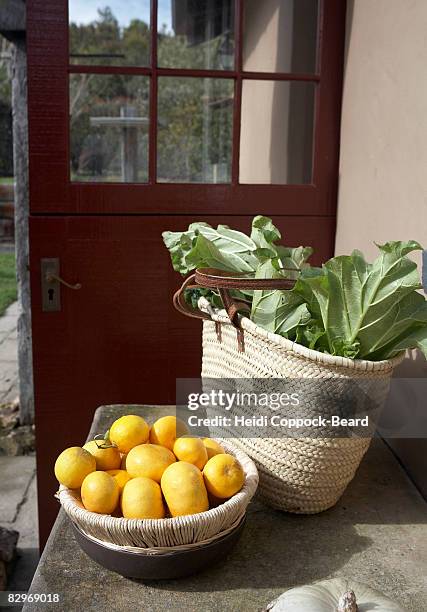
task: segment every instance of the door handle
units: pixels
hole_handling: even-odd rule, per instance
[[[72,284],[64,280],[60,275],[60,263],[58,258],[41,258],[41,278],[42,300],[42,308],[43,312],[57,312],[61,310],[61,303],[60,286],[63,285],[72,290],[78,290],[82,288],[82,286],[79,282]]]
[[[81,283],[70,284],[55,274],[51,273],[47,273],[46,276],[46,281],[49,283],[59,282],[70,289],[74,290],[78,290],[82,288],[82,287]]]

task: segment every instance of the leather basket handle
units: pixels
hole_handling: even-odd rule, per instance
[[[195,289],[202,287],[219,291],[223,304],[231,323],[237,329],[237,340],[239,351],[243,353],[245,349],[243,331],[240,326],[238,314],[240,310],[249,310],[249,305],[244,302],[238,302],[234,300],[229,291],[231,289],[244,289],[248,290],[263,289],[292,289],[295,283],[293,279],[281,278],[256,278],[250,277],[246,274],[231,273],[215,268],[198,268],[195,273],[187,278],[173,296],[173,304],[179,312],[189,317],[211,321],[211,317],[206,313],[186,303],[183,292],[187,289]],[[215,320],[216,331],[219,343],[221,341],[221,324]],[[295,272],[300,272],[295,268],[283,268]]]
[[[280,278],[268,279],[258,279],[243,273],[232,273],[213,268],[201,268],[196,270],[194,277],[195,282],[200,286],[207,288],[227,289],[254,290],[258,289],[262,290],[271,289],[289,289],[294,286],[295,281],[291,279]],[[299,273],[299,269],[282,268],[286,270]]]
[[[216,289],[219,291],[223,304],[232,323],[236,329],[240,329],[238,321],[238,312],[243,309],[248,309],[247,303],[237,302],[232,298],[229,289],[251,290],[262,289],[288,289],[293,287],[294,281],[287,279],[257,279],[244,274],[231,273],[213,268],[204,268],[196,270],[194,277],[197,284],[202,287]]]
[[[244,302],[234,300],[229,291],[231,289],[245,290],[290,289],[294,286],[295,281],[291,279],[256,279],[245,274],[231,273],[213,268],[200,268],[185,280],[180,288],[173,296],[174,307],[181,313],[189,317],[207,320],[211,320],[210,315],[190,306],[185,300],[184,293],[186,289],[205,288],[216,289],[219,293],[231,323],[237,330],[239,350],[244,350],[242,329],[239,324],[238,313],[242,310],[249,310],[249,305]],[[220,340],[220,324],[216,323],[217,335]],[[285,268],[294,272],[299,270]]]
[[[206,313],[194,308],[186,302],[184,295],[185,290],[190,289],[194,289],[199,287],[199,285],[195,284],[195,274],[193,274],[184,281],[182,285],[175,293],[173,297],[173,304],[176,310],[182,314],[186,316],[194,318],[201,319],[211,320],[211,317]]]

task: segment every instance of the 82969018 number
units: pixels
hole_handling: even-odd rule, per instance
[[[60,595],[57,593],[35,593],[3,591],[0,595],[0,608],[7,605],[11,606],[26,603],[60,603]]]

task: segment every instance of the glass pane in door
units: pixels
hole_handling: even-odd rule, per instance
[[[234,81],[230,79],[170,77],[159,77],[158,87],[157,181],[162,182],[189,183],[226,183],[230,181],[231,172],[233,103]]]
[[[148,178],[148,137],[149,115],[149,78],[144,76],[85,74],[70,74],[69,104],[70,108],[70,172],[72,181],[101,182],[146,182]]]
[[[310,82],[288,81],[244,80],[242,90],[242,104],[239,183],[281,184],[293,184],[310,183],[312,172],[313,140],[314,107],[316,84]]]
[[[75,64],[134,66],[148,66],[150,57],[150,0],[108,0],[104,2],[100,0],[69,0],[69,35],[70,63]]]
[[[318,0],[244,0],[243,52],[243,67],[244,71],[295,73],[316,73],[317,30],[318,26]]]
[[[158,0],[158,63],[159,67],[178,68],[232,70],[234,66],[234,0]]]

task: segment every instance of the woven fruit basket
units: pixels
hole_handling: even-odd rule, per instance
[[[57,496],[64,510],[78,530],[90,538],[105,545],[146,556],[168,554],[186,549],[193,549],[209,545],[230,533],[240,525],[244,519],[247,507],[258,486],[258,473],[254,462],[241,450],[235,448],[225,440],[217,440],[226,452],[236,458],[242,467],[245,475],[245,480],[241,490],[223,503],[204,512],[189,515],[158,519],[131,519],[90,512],[84,508],[78,491],[61,486]]]

